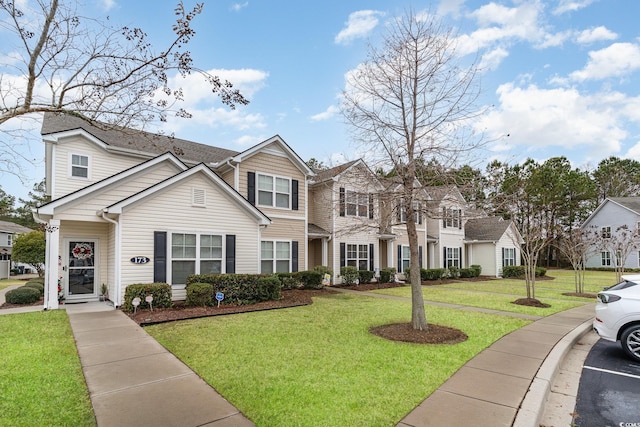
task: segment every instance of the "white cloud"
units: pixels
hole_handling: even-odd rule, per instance
[[[509,55],[508,51],[500,47],[499,47],[483,55],[480,63],[479,68],[484,71],[497,69],[501,62],[505,58]]]
[[[383,12],[372,10],[362,10],[351,13],[346,23],[346,27],[341,30],[335,37],[334,42],[338,44],[347,44],[358,38],[365,38],[379,23],[378,16],[384,16]]]
[[[238,12],[242,9],[247,7],[249,4],[248,0],[243,3],[233,3],[230,8],[233,11]]]
[[[599,158],[619,152],[628,134],[624,127],[626,118],[621,113],[628,101],[623,95],[612,93],[600,93],[592,95],[583,95],[573,88],[567,89],[542,89],[533,84],[523,88],[507,82],[498,88],[499,106],[477,122],[476,128],[486,133],[490,139],[499,139],[492,150],[503,151],[508,147],[514,153],[530,152],[543,148],[557,148],[566,151],[578,149],[596,154]],[[507,134],[511,134],[507,140],[499,137]]]
[[[109,11],[115,7],[117,5],[116,4],[115,0],[101,0],[100,2],[101,8],[105,11]]]
[[[570,79],[574,81],[581,81],[623,76],[640,69],[640,45],[629,43],[614,43],[606,48],[599,50],[589,52],[589,60],[586,66],[581,70],[576,71],[570,74]]]
[[[557,15],[562,14],[568,12],[573,12],[579,10],[588,6],[598,0],[561,0],[558,5],[558,8],[554,9],[553,14]]]
[[[441,0],[438,6],[437,10],[437,14],[441,16],[450,15],[455,17],[459,16],[462,8],[466,0]]]
[[[256,145],[261,142],[267,139],[266,137],[258,136],[244,135],[237,138],[236,137],[235,144],[244,147]]]
[[[599,41],[607,40],[615,40],[619,36],[602,25],[597,27],[591,28],[583,31],[578,34],[576,38],[576,42],[580,44],[588,44]]]
[[[339,111],[338,107],[334,105],[331,105],[324,111],[320,113],[314,115],[310,117],[310,120],[315,122],[317,121],[321,121],[329,119],[336,115]]]

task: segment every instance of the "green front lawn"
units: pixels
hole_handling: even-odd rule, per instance
[[[4,279],[0,280],[0,290],[1,290],[13,285],[22,285],[26,283],[26,282],[22,280],[12,279]]]
[[[66,312],[62,310],[4,315],[0,315],[0,426],[95,426],[95,418]]]
[[[410,303],[341,294],[315,298],[312,306],[160,324],[145,329],[201,376],[259,426],[331,426],[342,425],[393,426],[476,354],[504,335],[529,323],[520,319],[434,307],[427,307],[428,321],[461,329],[470,337],[467,341],[456,345],[419,345],[387,341],[368,333],[369,327],[389,323],[410,321]]]

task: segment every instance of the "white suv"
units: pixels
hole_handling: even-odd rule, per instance
[[[619,340],[624,351],[636,361],[640,361],[640,275],[623,275],[621,282],[598,293],[593,326],[598,335],[604,339],[615,342]]]

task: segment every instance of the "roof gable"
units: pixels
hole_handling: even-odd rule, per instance
[[[84,197],[90,196],[96,192],[118,184],[118,183],[135,175],[142,173],[147,169],[157,165],[163,162],[168,162],[175,166],[177,172],[186,170],[187,166],[171,153],[166,153],[152,159],[132,167],[74,192],[61,197],[37,208],[36,213],[44,215],[53,215],[56,208],[61,207],[70,203],[75,202]]]
[[[263,225],[267,225],[272,222],[264,213],[250,203],[223,180],[205,164],[202,163],[191,168],[181,172],[165,180],[143,190],[122,200],[104,208],[103,212],[109,214],[122,214],[123,210],[132,205],[142,201],[146,198],[161,192],[165,189],[196,174],[202,174],[208,178],[229,200],[243,208]]]
[[[263,152],[268,154],[272,154],[289,158],[294,165],[306,176],[311,176],[315,174],[313,172],[309,167],[285,141],[278,135],[274,135],[274,136],[244,151],[220,160],[218,163],[222,164],[228,161],[236,163],[240,163],[258,153]]]
[[[484,217],[484,218],[468,219],[465,224],[465,240],[472,241],[497,241],[501,239],[510,228],[512,228],[518,239],[521,240],[520,235],[512,221],[505,220],[500,217]]]
[[[383,189],[383,185],[378,177],[361,158],[328,169],[317,172],[314,178],[314,184],[316,184],[331,180],[338,181],[343,177],[354,171],[358,168],[360,168],[368,174],[371,182],[372,182],[381,190]]]
[[[584,222],[580,228],[584,228],[588,227],[588,225],[606,205],[611,204],[619,207],[619,208],[627,210],[636,215],[640,217],[640,197],[621,197],[617,198],[608,198],[604,200]]]

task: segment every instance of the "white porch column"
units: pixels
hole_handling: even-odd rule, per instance
[[[322,265],[324,266],[328,266],[328,239],[324,237],[321,239],[322,253]]]
[[[58,289],[59,249],[59,236],[60,220],[50,219],[46,227],[46,245],[45,268],[45,284],[44,309],[59,309],[58,294]]]
[[[394,242],[390,239],[386,241],[387,247],[387,266],[395,268],[393,260],[393,251],[392,242]]]

